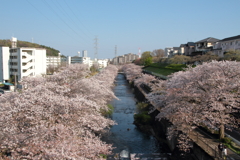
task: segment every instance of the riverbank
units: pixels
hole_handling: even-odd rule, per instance
[[[210,136],[209,136],[204,132],[198,129],[197,129],[192,132],[191,131],[190,137],[193,141],[193,147],[188,153],[180,152],[176,146],[177,146],[177,137],[175,137],[170,140],[166,139],[167,128],[171,126],[171,124],[167,121],[164,122],[162,119],[161,121],[155,121],[154,120],[152,124],[146,124],[148,125],[134,122],[141,130],[147,133],[149,133],[156,137],[156,139],[160,139],[161,141],[164,139],[170,148],[172,152],[173,156],[173,159],[179,160],[182,159],[189,159],[187,160],[196,159],[200,159],[209,160],[218,159],[219,157],[217,146],[219,142],[218,139],[215,139]],[[144,91],[132,85],[133,89],[134,87],[134,92],[139,101],[146,101],[144,93]],[[231,156],[231,160],[239,160],[240,156],[236,154],[229,149],[228,148],[229,156],[230,158]],[[150,113],[150,114],[152,118],[156,117],[159,112],[158,110],[153,111],[155,112]],[[149,104],[149,109],[151,106],[151,104]]]

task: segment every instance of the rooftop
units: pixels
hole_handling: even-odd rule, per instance
[[[240,35],[235,36],[222,39],[221,42],[226,41],[238,39],[240,39]]]
[[[212,37],[208,37],[208,38],[195,42],[196,43],[209,42],[216,42],[220,40]]]

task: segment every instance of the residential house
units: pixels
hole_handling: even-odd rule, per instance
[[[181,44],[178,51],[178,54],[183,55],[184,55],[185,51],[185,48],[186,44]]]
[[[184,47],[184,55],[188,56],[192,56],[192,53],[195,52],[195,43],[193,42],[188,42]]]
[[[235,36],[226,38],[225,38],[215,43],[214,47],[213,45],[213,50],[214,54],[219,55],[217,56],[223,57],[225,52],[227,52],[229,50],[240,50],[240,35]]]
[[[166,58],[171,57],[171,54],[173,50],[173,47],[166,47],[165,50],[164,55]]]
[[[215,44],[215,43],[219,41],[220,40],[212,37],[208,37],[208,38],[195,42],[195,53],[193,54],[197,54],[197,52],[201,54],[204,54],[208,52],[208,51],[212,51],[213,47]]]

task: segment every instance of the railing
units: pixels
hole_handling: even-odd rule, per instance
[[[22,63],[26,63],[32,60],[33,58],[30,54],[23,52],[22,55]]]
[[[204,139],[199,135],[202,135],[197,132],[192,131],[194,132],[190,132],[188,133],[190,140],[191,138],[193,142],[194,142],[206,152],[211,156],[215,158],[215,160],[222,160],[222,157],[221,159],[220,154],[217,146],[212,146],[208,143],[204,141]]]
[[[22,76],[28,76],[33,73],[33,70],[29,69],[25,71],[23,71]]]
[[[22,69],[26,69],[24,70],[28,69],[33,66],[33,63],[27,63],[26,65],[22,65]]]

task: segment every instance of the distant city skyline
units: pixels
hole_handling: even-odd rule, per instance
[[[66,56],[77,56],[79,51],[87,50],[88,57],[95,58],[95,43],[94,39],[98,37],[98,59],[115,58],[115,47],[117,44],[117,54],[122,55],[130,53],[138,54],[140,48],[142,53],[146,51],[152,51],[156,49],[163,49],[166,47],[178,47],[182,44],[189,42],[195,42],[210,37],[221,39],[228,37],[239,35],[240,21],[238,20],[240,15],[239,7],[240,5],[240,0],[233,0],[229,1],[223,0],[215,0],[209,1],[205,0],[191,1],[186,0],[176,1],[150,0],[137,0],[133,1],[125,0],[118,1],[104,0],[68,0],[47,1],[45,0],[21,0],[9,0],[1,2],[1,34],[0,39],[10,39],[15,36],[18,40],[32,42],[58,49],[60,53]]]

